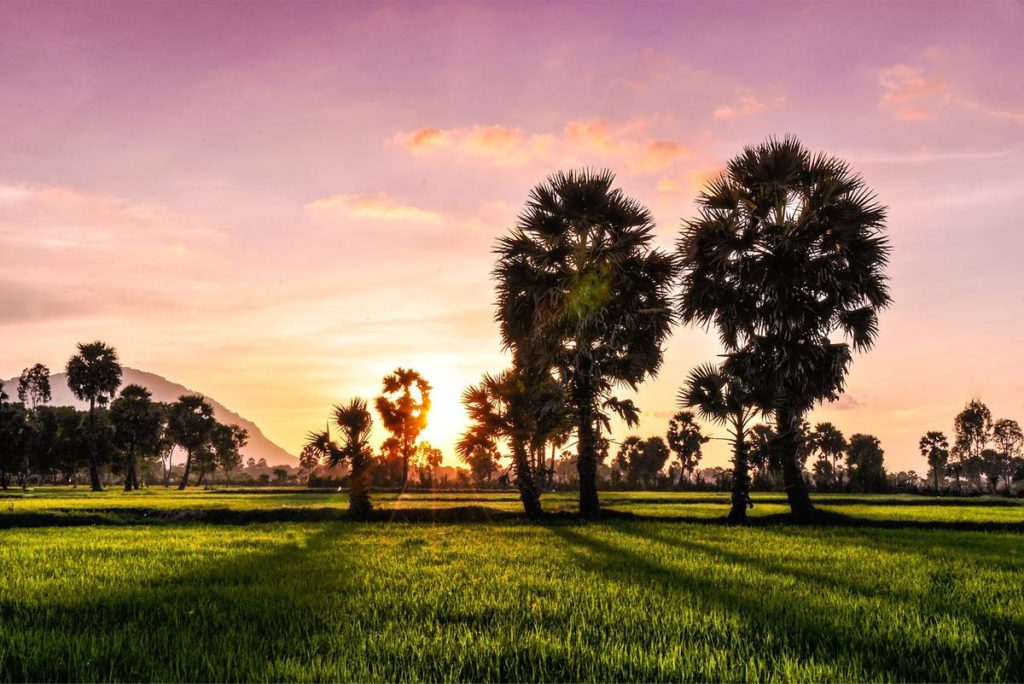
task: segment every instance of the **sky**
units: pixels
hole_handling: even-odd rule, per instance
[[[507,364],[493,319],[492,248],[513,223],[532,187],[556,170],[587,166],[613,169],[619,186],[653,211],[660,247],[671,249],[702,185],[745,146],[775,135],[796,134],[811,148],[847,158],[889,208],[893,305],[883,314],[876,349],[856,356],[843,399],[816,409],[810,419],[880,436],[889,470],[927,470],[916,443],[926,430],[951,431],[954,414],[973,396],[986,401],[995,415],[1024,421],[1024,238],[1020,210],[1024,197],[1024,8],[1019,2],[634,3],[51,3],[6,1],[0,9],[0,378],[39,361],[61,370],[77,342],[103,339],[117,348],[123,362],[208,394],[257,423],[270,438],[297,454],[306,432],[323,424],[332,403],[379,393],[381,377],[397,366],[417,368],[434,384],[432,422],[424,436],[455,462],[451,447],[465,423],[458,397],[466,385]],[[720,354],[714,332],[678,326],[668,342],[663,369],[633,396],[643,412],[639,435],[663,434],[687,370]],[[726,465],[726,445],[715,440],[706,450],[706,465]]]

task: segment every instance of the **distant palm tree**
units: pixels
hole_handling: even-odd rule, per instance
[[[750,387],[739,378],[720,367],[712,364],[704,364],[692,370],[685,386],[679,391],[679,401],[683,407],[696,409],[701,417],[714,423],[727,426],[733,445],[733,466],[731,508],[729,515],[729,522],[741,523],[746,521],[747,509],[753,506],[749,496],[750,484],[748,453],[748,433],[757,415],[762,412],[761,401]]]
[[[121,382],[122,371],[115,349],[100,341],[77,345],[78,353],[67,362],[66,368],[68,387],[79,400],[89,401],[89,442],[90,458],[89,467],[91,490],[102,491],[102,485],[99,476],[97,434],[95,420],[95,404],[105,405],[115,394]]]
[[[19,378],[17,390],[17,395],[28,411],[33,426],[38,425],[39,417],[37,408],[51,400],[50,372],[47,366],[38,363],[30,367],[24,369]],[[25,448],[22,455],[22,489],[27,489],[29,475],[31,467],[30,456],[31,449]]]
[[[149,390],[137,384],[129,384],[121,391],[120,396],[111,403],[110,416],[114,429],[115,440],[124,451],[124,491],[140,490],[137,473],[137,453],[141,450],[147,451],[151,454],[157,450],[163,421],[160,409],[152,400]]]
[[[211,448],[211,442],[218,424],[215,419],[213,406],[200,395],[182,395],[170,408],[168,417],[167,432],[170,439],[186,451],[186,461],[182,479],[178,486],[178,490],[184,490],[188,485],[195,457],[203,451]]]
[[[463,394],[462,400],[470,419],[470,427],[455,446],[460,457],[467,461],[476,450],[482,449],[494,452],[499,441],[506,441],[511,451],[513,478],[519,490],[525,513],[530,517],[539,517],[542,512],[538,475],[528,454],[531,442],[539,431],[538,424],[544,421],[545,406],[556,405],[560,402],[560,391],[553,381],[539,382],[513,369],[497,375],[485,374],[479,384],[468,387]]]
[[[796,518],[810,518],[814,512],[798,460],[801,417],[819,401],[836,398],[842,391],[853,349],[868,350],[877,337],[879,311],[891,302],[885,271],[891,249],[884,234],[886,210],[845,162],[823,154],[811,154],[797,139],[788,137],[744,149],[698,197],[699,215],[683,229],[679,251],[683,269],[683,291],[678,312],[684,322],[715,326],[729,356],[725,366],[749,384],[772,392],[777,432],[773,448],[782,467],[790,505]],[[846,341],[832,342],[834,333]]]
[[[401,487],[404,492],[407,486],[410,460],[416,449],[416,442],[420,433],[426,428],[431,404],[430,396],[431,386],[417,371],[410,369],[398,368],[383,379],[383,394],[376,399],[376,408],[386,429],[399,441],[402,455],[402,474]]]
[[[366,518],[372,511],[372,504],[370,498],[370,474],[369,469],[372,459],[372,450],[368,441],[373,420],[365,400],[357,398],[348,403],[335,406],[333,417],[342,434],[342,441],[340,445],[333,441],[328,430],[308,433],[306,449],[320,457],[328,467],[334,467],[346,461],[350,464],[350,483],[349,512],[356,518]]]
[[[514,352],[514,363],[522,368],[554,372],[564,386],[577,433],[581,516],[592,517],[599,513],[596,446],[599,426],[608,420],[608,411],[617,412],[632,424],[637,414],[631,403],[617,401],[610,395],[616,384],[633,388],[658,370],[662,360],[662,345],[669,333],[673,317],[670,299],[677,271],[675,259],[654,247],[654,224],[648,209],[613,187],[614,175],[609,171],[582,171],[558,172],[532,190],[526,206],[511,234],[499,239],[494,276],[497,282],[498,312],[504,346]]]

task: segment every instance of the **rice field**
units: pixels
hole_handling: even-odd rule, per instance
[[[313,680],[492,681],[836,680],[847,681],[1019,681],[1024,673],[1024,506],[1013,500],[906,497],[820,496],[820,507],[843,517],[841,525],[791,526],[771,517],[786,510],[781,496],[760,495],[752,512],[762,522],[742,529],[718,524],[727,507],[723,494],[607,492],[602,499],[619,517],[586,525],[564,515],[536,525],[516,518],[517,497],[503,493],[381,494],[375,500],[386,511],[424,511],[415,522],[352,522],[344,518],[344,494],[301,490],[178,492],[153,489],[140,493],[46,490],[0,497],[0,677],[4,680],[309,681]],[[458,523],[431,513],[454,509],[492,511],[493,517]],[[544,495],[548,511],[572,511],[572,494]]]

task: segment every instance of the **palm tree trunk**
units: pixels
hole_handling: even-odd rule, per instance
[[[403,465],[401,483],[401,490],[404,494],[407,488],[410,457],[410,446],[407,439],[403,438],[402,449],[402,461]]]
[[[782,466],[785,487],[792,515],[797,521],[804,522],[811,520],[816,515],[796,456],[799,448],[797,430],[800,414],[789,409],[779,409],[777,413],[777,433],[773,444],[776,456]]]
[[[133,487],[132,477],[132,473],[134,458],[134,444],[130,444],[124,465],[124,491],[127,492],[132,491]]]
[[[536,518],[542,516],[542,509],[540,501],[540,496],[535,483],[528,453],[521,441],[513,440],[513,466],[514,476],[527,517]]]
[[[577,467],[579,478],[579,512],[582,517],[590,519],[598,517],[600,512],[600,506],[597,488],[597,470],[596,437],[594,429],[592,408],[588,402],[578,407],[579,417],[577,422],[578,440],[578,450]]]
[[[192,453],[190,448],[186,453],[186,460],[183,477],[178,487],[178,490],[184,490],[188,484],[192,463]]]
[[[90,396],[89,413],[89,439],[90,459],[89,468],[91,491],[98,492],[103,490],[98,471],[98,448],[95,424],[95,398]]]
[[[750,486],[750,481],[747,457],[747,446],[742,436],[736,438],[734,445],[733,468],[733,473],[731,493],[731,509],[728,517],[729,523],[745,523],[747,519],[747,510],[751,505],[749,494]]]
[[[362,462],[357,463],[353,460],[350,478],[350,491],[349,512],[351,516],[357,519],[366,519],[372,512],[372,505],[369,494],[369,485],[367,464]]]

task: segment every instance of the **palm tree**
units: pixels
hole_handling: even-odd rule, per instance
[[[679,391],[679,403],[686,408],[694,408],[702,418],[727,427],[733,444],[733,466],[731,508],[728,519],[734,523],[742,523],[746,521],[747,508],[754,506],[749,497],[750,484],[747,437],[755,417],[762,412],[762,400],[756,396],[753,388],[720,366],[705,364],[692,370],[685,386]]]
[[[17,396],[27,409],[34,430],[38,427],[39,419],[38,406],[48,403],[51,399],[50,372],[47,366],[38,363],[33,366],[24,369],[19,378]],[[22,488],[27,489],[30,467],[30,451],[33,449],[25,448],[22,455]]]
[[[186,461],[183,476],[178,489],[183,490],[187,487],[195,457],[203,451],[210,448],[216,425],[213,406],[200,395],[182,395],[170,408],[167,427],[168,438],[186,451]]]
[[[345,404],[334,406],[334,422],[342,432],[342,443],[339,445],[332,440],[328,430],[308,433],[306,448],[324,460],[329,467],[334,467],[346,461],[350,464],[350,488],[349,513],[356,518],[367,518],[372,512],[372,505],[369,492],[369,468],[373,454],[368,442],[372,421],[372,417],[365,400],[356,398]]]
[[[538,432],[538,423],[544,420],[545,406],[559,403],[560,394],[556,385],[552,381],[538,382],[511,368],[498,375],[485,374],[478,385],[467,387],[462,400],[470,419],[470,426],[456,445],[456,451],[466,462],[476,450],[483,449],[493,452],[497,449],[497,443],[503,440],[507,442],[512,454],[512,474],[527,516],[536,518],[542,514],[537,474],[530,460],[529,447]]]
[[[102,485],[99,478],[97,434],[95,420],[95,404],[103,406],[112,398],[120,385],[122,372],[115,349],[100,341],[90,343],[81,343],[77,345],[78,353],[67,362],[66,369],[68,386],[77,399],[89,402],[89,442],[90,460],[89,465],[91,491],[102,491]]]
[[[631,403],[614,400],[610,393],[616,385],[636,388],[645,378],[656,373],[662,361],[662,344],[668,336],[673,318],[670,300],[677,269],[674,257],[654,248],[654,224],[649,210],[613,187],[614,173],[584,170],[556,173],[532,190],[527,205],[510,234],[499,240],[494,275],[497,282],[498,312],[504,346],[513,351],[516,366],[555,373],[565,389],[577,433],[577,464],[580,480],[580,514],[586,517],[598,516],[597,469],[598,426],[608,420],[608,410],[619,413],[630,423],[636,416]]]
[[[879,311],[891,302],[885,272],[890,248],[884,233],[886,210],[845,162],[824,154],[811,154],[796,138],[788,137],[744,149],[698,197],[699,215],[684,227],[679,248],[683,271],[683,292],[678,310],[684,322],[716,327],[728,355],[726,367],[750,385],[772,391],[777,435],[773,446],[783,470],[790,505],[795,517],[806,520],[815,513],[796,457],[800,447],[798,429],[804,414],[820,401],[836,398],[842,391],[852,349],[869,350],[877,336]]]
[[[381,417],[384,426],[400,443],[403,464],[401,487],[404,492],[407,485],[410,459],[415,451],[418,436],[426,427],[431,403],[430,396],[431,386],[417,371],[410,369],[398,368],[383,379],[383,394],[376,399],[376,408]]]
[[[950,451],[947,437],[941,431],[929,431],[919,440],[919,448],[922,454],[926,459],[933,472],[933,479],[936,492],[940,490],[940,474],[944,474],[949,461]]]
[[[162,416],[159,407],[151,401],[152,394],[146,388],[136,384],[129,384],[121,391],[120,396],[111,403],[110,416],[115,432],[115,440],[125,452],[124,471],[124,491],[140,490],[138,481],[136,455],[141,448],[151,453],[156,451],[162,426]]]

